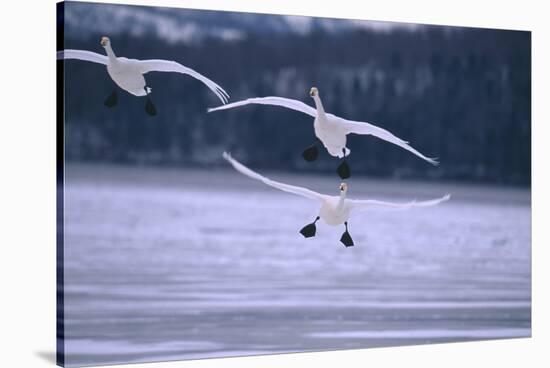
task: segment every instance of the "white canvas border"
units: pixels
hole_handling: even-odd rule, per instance
[[[4,367],[52,367],[55,348],[55,59],[55,1],[5,2],[1,4],[2,56],[2,129],[0,149],[2,168],[2,184],[0,192],[0,248],[2,252],[0,263],[2,295],[1,324],[2,347],[0,357]],[[340,0],[336,2],[275,0],[252,1],[248,0],[178,0],[112,1],[118,3],[334,17],[529,30],[533,31],[533,261],[533,338],[509,340],[313,353],[146,364],[122,365],[118,367],[240,367],[331,367],[343,365],[347,368],[368,366],[413,367],[543,366],[547,360],[549,319],[544,312],[550,310],[546,281],[550,279],[548,272],[548,218],[548,176],[545,159],[549,154],[546,139],[550,122],[547,106],[550,58],[549,53],[549,31],[544,4],[540,2],[465,1],[457,2],[427,1],[366,1]]]

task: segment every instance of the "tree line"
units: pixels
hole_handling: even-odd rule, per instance
[[[147,33],[138,39],[129,34],[111,35],[116,55],[139,58],[159,58],[176,60],[214,80],[230,93],[232,101],[258,96],[279,96],[298,99],[312,105],[308,92],[311,86],[318,87],[326,110],[348,119],[370,122],[389,130],[428,156],[438,156],[441,166],[432,167],[408,152],[372,137],[349,136],[350,164],[356,173],[370,176],[457,180],[524,185],[530,185],[531,119],[531,45],[529,32],[428,26],[415,31],[397,29],[390,32],[357,30],[335,33],[316,31],[306,35],[275,34],[271,36],[250,34],[244,39],[227,42],[211,38],[192,45],[167,43]],[[119,105],[109,110],[102,103],[115,87],[102,66],[79,61],[69,61],[65,63],[66,158],[71,161],[96,161],[135,164],[186,166],[221,165],[221,151],[230,149],[235,156],[257,168],[326,172],[334,170],[334,159],[323,153],[314,164],[305,164],[299,153],[314,142],[311,116],[277,107],[250,106],[207,114],[206,108],[219,105],[219,100],[201,83],[189,77],[165,73],[151,73],[146,76],[158,114],[154,119],[144,113],[144,100],[119,92]],[[102,53],[98,34],[73,39],[66,32],[65,47],[85,49]]]

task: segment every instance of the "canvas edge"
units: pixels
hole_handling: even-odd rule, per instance
[[[64,64],[61,59],[56,62],[56,223],[57,227],[56,238],[56,364],[60,366],[65,366],[65,335],[64,312],[64,88]],[[65,2],[58,2],[56,5],[56,49],[60,50],[64,49],[64,20]]]

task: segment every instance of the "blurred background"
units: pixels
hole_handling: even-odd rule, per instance
[[[318,86],[326,110],[348,119],[371,122],[389,130],[428,156],[439,157],[442,166],[434,168],[403,150],[372,137],[350,136],[351,164],[357,176],[438,179],[512,184],[528,186],[530,182],[530,102],[530,32],[451,27],[222,12],[69,3],[65,15],[65,47],[105,53],[99,42],[101,36],[110,36],[116,55],[139,59],[156,58],[175,60],[198,71],[219,84],[231,94],[231,101],[271,95],[297,99],[313,105],[308,93],[311,86]],[[316,164],[305,164],[299,153],[313,141],[312,119],[306,115],[278,107],[251,106],[206,115],[207,107],[218,106],[220,102],[201,82],[189,77],[167,73],[149,73],[147,77],[159,114],[150,120],[143,113],[143,101],[122,91],[118,108],[106,109],[102,102],[113,90],[114,84],[101,65],[74,61],[66,63],[66,100],[67,122],[66,160],[176,166],[207,166],[221,161],[220,154],[225,148],[255,167],[308,172],[333,170],[334,163],[325,153]]]
[[[344,229],[318,222],[316,238],[304,239],[297,231],[317,216],[318,204],[275,190],[236,173],[220,156],[229,149],[235,158],[273,179],[336,195],[340,181],[334,171],[337,162],[323,151],[316,163],[304,163],[300,152],[314,141],[311,117],[278,107],[250,106],[208,114],[205,110],[220,103],[202,83],[181,74],[151,73],[146,76],[159,115],[151,119],[144,111],[144,101],[119,90],[119,105],[109,110],[102,103],[115,87],[103,66],[76,60],[65,61],[64,177],[61,237],[63,241],[64,345],[67,366],[403,345],[531,336],[531,291],[530,32],[363,21],[67,2],[58,14],[59,35],[64,35],[64,47],[103,52],[99,37],[109,36],[117,56],[176,60],[215,81],[230,93],[232,101],[271,94],[312,103],[307,91],[317,85],[327,111],[352,120],[367,121],[386,128],[428,156],[439,156],[440,166],[433,167],[404,150],[371,137],[349,136],[351,177],[349,197],[400,201],[434,198],[451,192],[452,200],[436,207],[403,211],[372,209],[351,214],[349,229],[356,245],[347,249],[338,241]]]

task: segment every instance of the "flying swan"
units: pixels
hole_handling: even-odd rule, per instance
[[[83,50],[68,49],[57,52],[57,59],[77,59],[96,63],[106,65],[108,73],[112,79],[119,87],[133,95],[138,96],[146,96],[147,98],[145,109],[148,114],[152,116],[156,115],[156,109],[148,95],[151,93],[151,88],[146,85],[144,74],[155,71],[162,72],[173,72],[190,75],[203,83],[220,99],[223,104],[227,103],[229,96],[225,90],[217,84],[194,70],[178,63],[174,61],[156,59],[150,60],[144,60],[130,59],[123,57],[117,57],[112,48],[109,37],[102,37],[100,43],[104,48],[107,55],[102,55],[94,52]],[[118,100],[116,89],[103,103],[108,107],[112,107],[116,105]]]
[[[264,97],[252,98],[213,108],[209,108],[207,112],[229,109],[240,106],[251,104],[255,104],[281,106],[307,114],[315,118],[313,125],[316,136],[323,144],[331,156],[344,159],[337,168],[337,172],[342,179],[348,179],[351,175],[349,166],[346,162],[346,156],[350,155],[350,150],[346,146],[346,135],[351,134],[372,135],[386,141],[397,145],[411,152],[421,158],[434,165],[438,164],[436,159],[427,157],[422,154],[412,147],[406,141],[402,140],[386,130],[372,124],[365,122],[347,120],[329,113],[325,112],[320,98],[318,88],[312,87],[309,94],[313,98],[316,108],[311,107],[300,101],[281,97]],[[303,151],[302,155],[306,161],[314,161],[318,155],[318,150],[315,144]]]
[[[406,203],[396,203],[373,200],[359,200],[347,198],[348,185],[342,182],[339,187],[340,192],[339,196],[333,196],[321,194],[306,188],[286,184],[275,181],[261,175],[253,171],[231,157],[230,153],[224,152],[223,157],[239,172],[251,178],[262,182],[265,184],[286,192],[296,194],[314,200],[318,201],[321,206],[318,215],[313,222],[303,227],[299,232],[306,238],[313,237],[316,233],[316,223],[319,219],[323,219],[328,225],[335,226],[345,224],[345,230],[340,240],[346,247],[354,246],[354,243],[348,231],[348,221],[351,211],[354,209],[360,210],[369,208],[373,206],[386,206],[395,208],[406,209],[414,207],[421,207],[434,206],[450,199],[450,193],[438,199],[417,202],[416,200]]]

